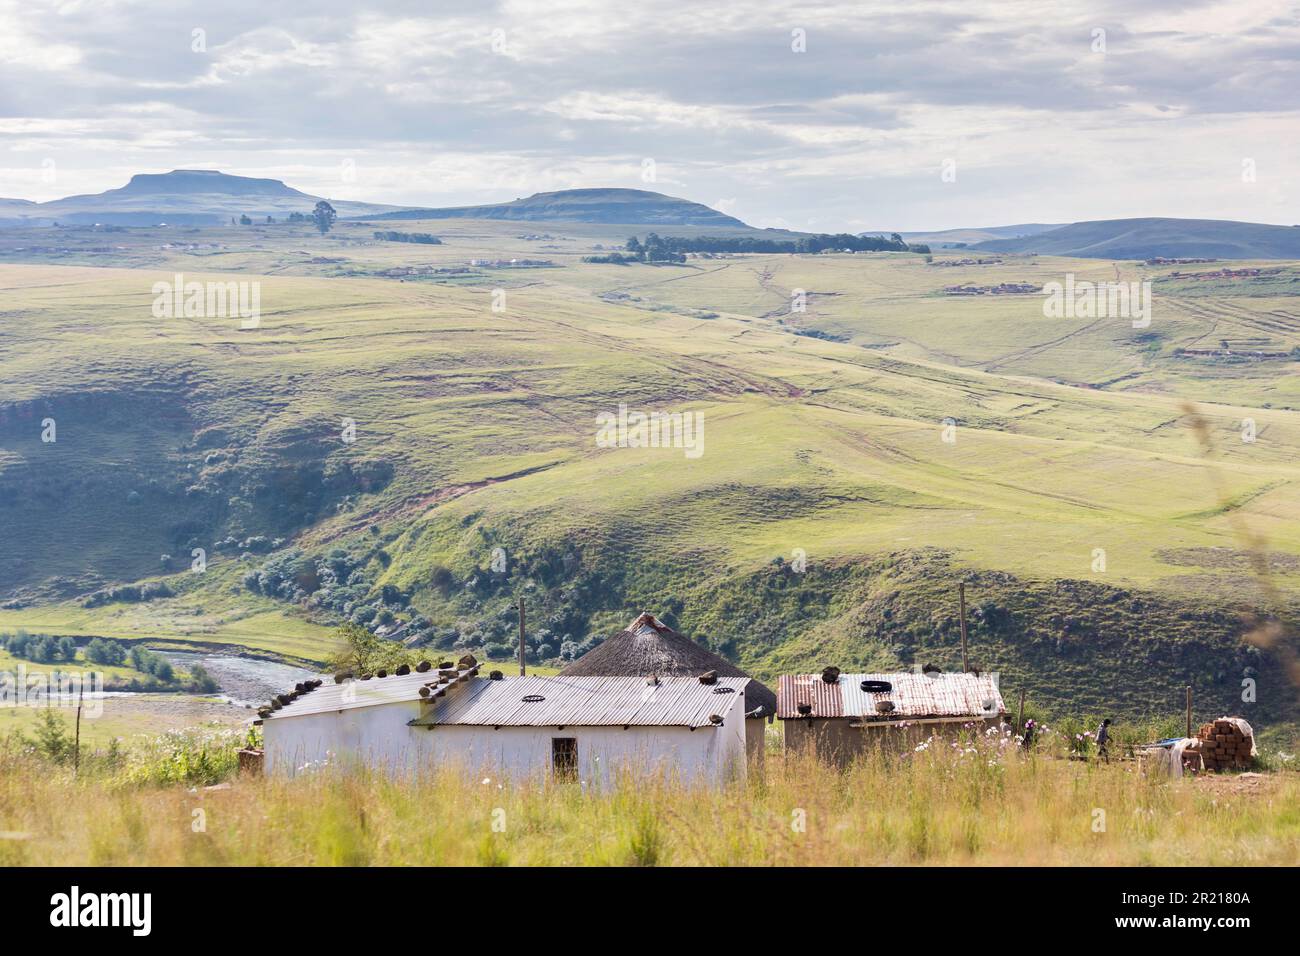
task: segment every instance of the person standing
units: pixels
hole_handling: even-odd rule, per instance
[[[1096,738],[1098,749],[1098,754],[1105,762],[1109,763],[1109,742],[1110,738],[1109,729],[1111,722],[1111,718],[1105,718],[1102,722],[1097,731]]]

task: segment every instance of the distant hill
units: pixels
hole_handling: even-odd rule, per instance
[[[901,233],[902,238],[910,243],[925,243],[937,248],[949,247],[957,243],[969,245],[996,239],[1010,239],[1033,236],[1060,228],[1063,224],[1026,223],[1003,226],[959,228],[931,231],[905,232]]]
[[[106,201],[119,197],[187,196],[217,194],[236,196],[269,196],[302,199],[310,198],[307,194],[287,186],[280,180],[238,176],[211,170],[174,170],[166,174],[135,174],[126,186],[89,197],[69,197],[62,202],[91,198]]]
[[[217,224],[239,214],[261,219],[269,215],[280,218],[292,212],[309,213],[320,198],[295,189],[278,180],[229,175],[215,170],[174,170],[163,174],[136,174],[125,186],[96,194],[77,195],[42,203],[32,203],[20,200],[0,200],[0,225],[40,225],[55,222],[148,226],[162,222],[187,225]],[[359,216],[401,208],[393,206],[337,200],[329,200],[341,216]]]
[[[537,194],[505,203],[477,206],[402,210],[368,218],[404,220],[462,218],[550,222],[558,221],[616,224],[634,224],[672,226],[714,226],[722,228],[751,228],[741,221],[698,203],[650,191],[618,188],[577,189]]]
[[[35,225],[48,225],[48,220],[43,220],[37,215],[38,204],[30,200],[0,198],[0,228],[7,226],[28,224]]]
[[[1300,259],[1300,228],[1284,226],[1221,220],[1162,218],[1137,218],[1080,222],[1025,237],[987,240],[971,247],[978,250],[1001,252],[1035,252],[1039,254],[1108,259],[1183,258],[1206,257],[1230,259]]]

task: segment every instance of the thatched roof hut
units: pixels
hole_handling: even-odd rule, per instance
[[[720,677],[749,677],[734,665],[659,621],[646,611],[632,621],[626,629],[607,639],[560,672],[561,676],[625,676],[698,677],[712,670]],[[745,691],[745,709],[748,715],[772,718],[776,712],[777,698],[773,690],[752,678]]]

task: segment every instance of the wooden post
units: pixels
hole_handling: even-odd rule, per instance
[[[84,700],[84,671],[79,686],[79,698],[76,712],[75,729],[74,754],[74,776],[78,775],[79,771],[80,743],[80,727],[82,711],[82,707]]]
[[[960,618],[961,644],[963,673],[969,671],[967,651],[967,630],[966,619],[965,588],[963,582],[959,586]]]
[[[526,671],[525,654],[526,650],[525,633],[525,600],[521,597],[518,604],[519,614],[519,648],[518,655],[520,676],[526,676]]]
[[[1188,738],[1192,737],[1192,716],[1193,698],[1191,685],[1186,685],[1186,735]]]
[[[1016,728],[1019,732],[1023,727],[1023,717],[1026,691],[1022,688],[1019,694],[1019,704]]]

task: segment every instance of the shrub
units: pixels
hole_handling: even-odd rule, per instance
[[[375,231],[373,234],[375,239],[385,241],[425,244],[441,244],[441,239],[431,234],[425,233],[405,233],[397,231]]]
[[[142,647],[137,646],[132,648],[129,657],[131,665],[134,669],[144,674],[152,676],[162,683],[172,683],[175,679],[174,668],[170,662],[162,655]]]
[[[238,770],[238,751],[244,742],[241,732],[211,732],[188,730],[169,732],[147,741],[128,756],[123,782],[136,785],[159,785],[180,784],[205,786],[217,783]]]
[[[39,755],[59,764],[71,761],[75,751],[74,739],[68,730],[65,718],[52,708],[47,707],[39,710],[33,737],[29,742]]]
[[[137,585],[123,585],[98,591],[88,596],[83,602],[84,607],[97,607],[108,603],[119,602],[131,603],[152,600],[156,598],[173,596],[175,592],[164,582],[158,581]],[[164,565],[169,564],[172,559],[170,555],[162,555],[161,559]]]
[[[219,689],[219,684],[207,671],[201,664],[195,664],[190,668],[191,686],[195,691],[202,693],[216,693]]]
[[[117,642],[100,638],[95,638],[87,645],[85,657],[88,662],[111,666],[116,666],[124,663],[127,655],[122,646]]]

